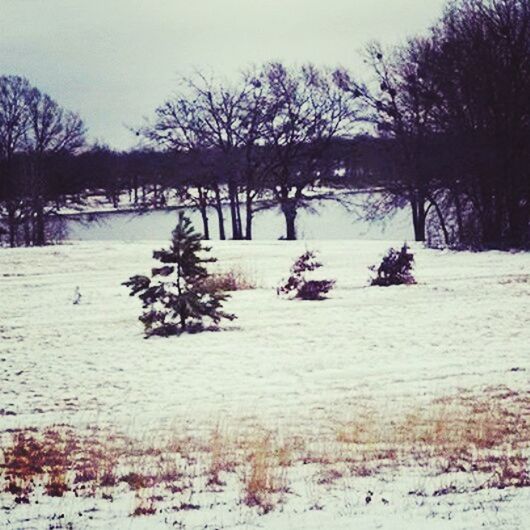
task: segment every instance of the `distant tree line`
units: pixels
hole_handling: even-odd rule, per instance
[[[97,194],[117,207],[124,198],[138,211],[178,204],[195,206],[201,214],[203,234],[209,239],[213,221],[221,238],[252,239],[254,216],[263,209],[278,208],[285,220],[285,239],[295,239],[297,214],[318,199],[347,201],[351,189],[372,188],[363,209],[368,219],[383,217],[406,205],[411,211],[415,240],[458,246],[485,248],[527,247],[530,243],[530,4],[527,0],[455,0],[448,4],[441,19],[425,35],[410,39],[405,45],[386,49],[373,42],[366,51],[373,77],[362,83],[344,69],[318,68],[314,66],[290,67],[274,62],[249,70],[230,84],[200,73],[180,80],[176,92],[156,109],[154,117],[136,131],[141,147],[121,154],[105,146],[87,146],[83,122],[20,77],[0,76],[0,227],[8,244],[42,245],[54,234],[46,234],[47,221],[68,208],[77,208]]]

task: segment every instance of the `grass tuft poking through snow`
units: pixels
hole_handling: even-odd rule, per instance
[[[261,513],[265,514],[274,509],[281,500],[280,495],[287,491],[285,467],[281,465],[283,453],[281,446],[274,445],[270,433],[251,441],[247,446],[248,456],[248,464],[244,476],[244,493],[243,502],[250,507],[257,507]]]
[[[219,290],[229,292],[255,289],[259,286],[255,276],[248,271],[239,266],[234,266],[226,271],[213,273],[204,280],[203,283],[209,291]]]

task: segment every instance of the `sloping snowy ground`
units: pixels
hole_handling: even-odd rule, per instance
[[[216,423],[257,425],[302,436],[351,419],[361,405],[398,414],[465,389],[477,393],[501,385],[523,393],[529,390],[530,360],[530,255],[526,253],[457,253],[416,248],[416,287],[367,288],[368,266],[377,263],[391,243],[360,241],[276,242],[214,242],[212,251],[219,259],[218,270],[240,267],[258,282],[258,290],[235,292],[226,307],[240,318],[224,325],[224,332],[144,340],[138,316],[140,304],[119,284],[133,274],[144,273],[152,266],[151,251],[167,244],[95,242],[31,249],[0,250],[0,430],[66,423],[80,428],[96,424],[140,437],[174,430],[178,426],[196,435],[209,432]],[[199,510],[188,515],[190,527],[236,526],[278,528],[479,528],[482,524],[500,528],[523,528],[525,508],[530,508],[529,488],[504,492],[496,490],[441,500],[410,499],[405,494],[419,478],[407,476],[359,479],[334,497],[331,510],[307,511],[295,499],[293,509],[241,520],[241,514],[205,515]],[[306,249],[319,249],[325,277],[338,279],[335,291],[323,302],[285,301],[276,297],[275,288],[286,275],[293,260]],[[377,482],[399,501],[366,510],[363,493]],[[96,527],[153,527],[153,521],[135,518],[105,523],[103,507]],[[78,306],[71,303],[77,286],[83,296]]]

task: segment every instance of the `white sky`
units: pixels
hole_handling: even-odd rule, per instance
[[[314,62],[318,64],[341,65],[365,75],[360,53],[368,41],[376,39],[386,43],[400,42],[409,35],[422,31],[435,21],[442,9],[444,0],[0,0],[0,74],[16,74],[28,77],[32,83],[48,93],[64,106],[79,112],[88,126],[90,136],[117,148],[128,148],[136,142],[125,125],[138,125],[172,92],[178,73],[185,73],[195,66],[230,77],[246,66],[270,60],[281,60],[291,63]]]

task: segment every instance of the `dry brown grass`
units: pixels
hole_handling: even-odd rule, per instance
[[[135,517],[152,515],[156,513],[157,510],[156,505],[156,499],[152,496],[148,496],[146,497],[141,494],[138,491],[135,495],[135,505],[131,516]]]
[[[230,270],[209,275],[204,281],[203,283],[208,290],[235,291],[257,289],[257,281],[254,274],[238,266],[234,266]]]
[[[409,452],[412,447],[417,450],[426,449],[432,455],[438,455],[463,448],[486,449],[505,444],[519,444],[530,442],[530,412],[524,398],[516,394],[500,394],[481,397],[461,395],[437,400],[425,407],[410,410],[400,418],[386,417],[376,410],[338,428],[337,433],[337,440],[342,443],[368,447],[395,448]]]
[[[233,446],[221,431],[218,425],[212,433],[208,447],[206,448],[210,454],[210,464],[207,473],[207,485],[213,489],[225,487],[226,483],[222,480],[221,475],[223,473],[233,472],[236,465],[233,456],[229,456],[229,449]]]
[[[352,474],[368,475],[390,467],[414,465],[432,469],[440,473],[463,472],[483,473],[490,476],[484,483],[484,487],[525,487],[530,485],[528,459],[523,457],[530,449],[530,396],[511,392],[504,389],[491,389],[480,397],[465,394],[437,400],[427,406],[408,411],[402,418],[388,418],[376,411],[337,428],[338,460],[350,461]]]
[[[60,425],[43,431],[22,430],[3,437],[5,441],[0,464],[1,490],[11,495],[16,503],[29,503],[36,488],[40,487],[45,495],[59,497],[70,491],[77,496],[112,498],[115,488],[126,488],[134,493],[137,502],[131,515],[148,515],[156,512],[159,501],[181,497],[176,509],[197,509],[192,499],[193,492],[204,487],[213,492],[223,491],[229,479],[241,488],[240,502],[265,513],[276,508],[288,493],[289,475],[297,466],[310,465],[314,472],[313,485],[330,487],[351,477],[374,475],[385,470],[417,466],[439,473],[463,472],[477,474],[481,480],[475,489],[530,487],[528,456],[530,449],[530,395],[497,388],[480,395],[462,394],[435,401],[425,406],[409,410],[399,416],[389,416],[377,409],[359,411],[353,420],[337,426],[334,431],[314,429],[314,436],[284,436],[256,428],[241,430],[230,427],[216,427],[209,437],[197,438],[186,436],[143,442],[97,430],[81,433]]]
[[[78,440],[71,430],[47,429],[42,434],[37,434],[30,431],[18,431],[13,436],[12,444],[3,450],[3,458],[2,469],[5,482],[4,491],[14,494],[16,503],[29,503],[29,497],[37,482],[41,481],[47,495],[53,497],[61,497],[70,489],[68,477],[74,465],[71,456],[78,448]]]
[[[256,507],[263,513],[267,513],[275,508],[277,504],[281,502],[281,494],[287,491],[287,482],[286,475],[283,471],[282,463],[285,463],[285,453],[284,448],[278,447],[270,434],[266,434],[249,442],[246,447],[248,464],[243,477],[243,501],[247,506]]]

